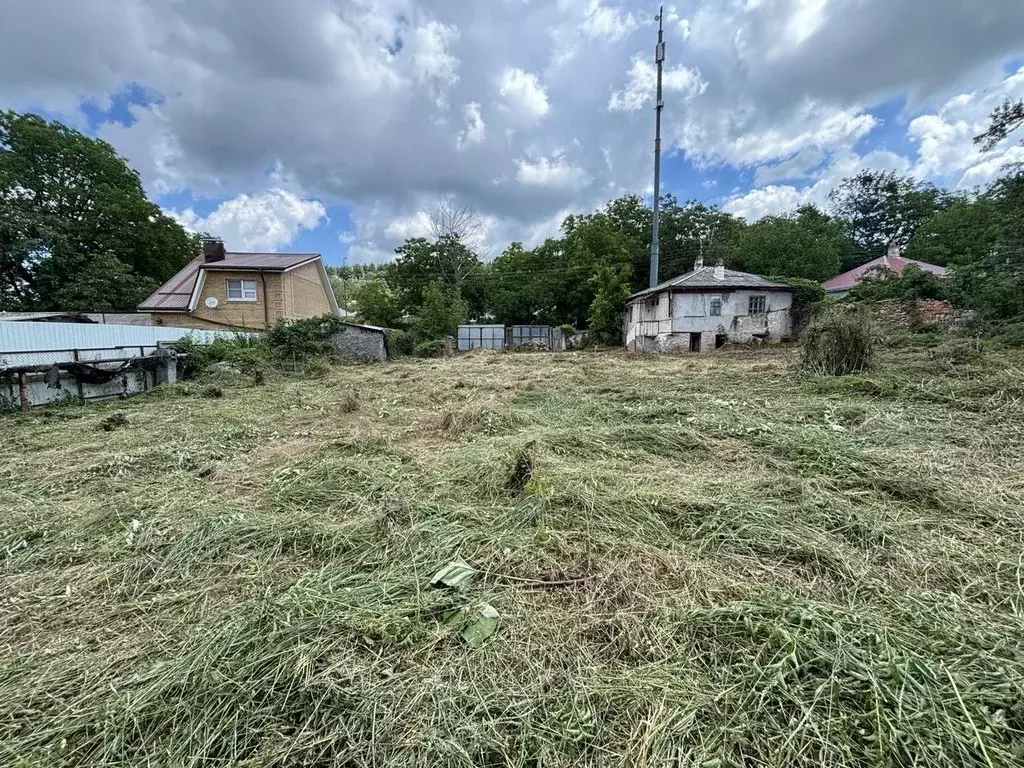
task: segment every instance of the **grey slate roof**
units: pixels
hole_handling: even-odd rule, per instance
[[[630,296],[630,300],[658,293],[668,289],[693,290],[751,289],[792,291],[791,287],[784,284],[773,282],[754,274],[725,269],[723,279],[715,278],[716,268],[712,266],[690,271],[678,277]]]

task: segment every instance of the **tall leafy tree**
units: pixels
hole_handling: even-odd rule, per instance
[[[918,228],[906,251],[906,255],[910,258],[943,266],[980,262],[986,259],[1000,237],[1002,226],[1001,210],[990,197],[984,196],[976,200],[959,199],[954,204],[923,221]]]
[[[840,261],[836,240],[808,225],[808,217],[801,218],[797,216],[769,216],[746,228],[739,240],[740,260],[747,271],[763,275],[799,278],[822,281],[838,273]]]
[[[417,312],[412,322],[412,330],[419,341],[442,339],[447,336],[454,336],[457,332],[458,325],[466,321],[468,310],[466,302],[449,287],[439,282],[433,282],[424,287]]]
[[[486,306],[484,267],[478,256],[455,237],[445,236],[436,241],[419,238],[409,239],[395,250],[397,257],[387,268],[386,279],[396,295],[401,308],[412,314],[421,303],[424,289],[432,283],[438,283],[446,287],[450,293],[466,300],[472,317],[484,313]]]
[[[990,126],[986,131],[974,138],[975,143],[980,145],[984,151],[992,151],[1013,132],[1024,125],[1024,99],[1016,101],[1008,100],[994,110],[990,116]]]
[[[143,289],[170,277],[198,252],[199,241],[147,199],[137,173],[105,142],[84,135],[60,123],[49,122],[35,115],[0,111],[0,198],[6,223],[0,239],[1,259],[7,300],[20,292],[23,307],[67,307],[72,299],[91,303],[76,309],[133,309]],[[140,290],[128,290],[127,283],[137,281]]]
[[[899,176],[893,172],[864,171],[857,175],[846,179],[831,193],[829,198],[833,213],[839,220],[855,247],[842,265],[842,269],[849,269],[884,255],[892,243],[904,248],[908,245],[920,223],[948,205],[948,197],[932,185],[922,185],[912,178]]]
[[[609,343],[620,343],[624,319],[623,313],[626,301],[630,295],[630,268],[628,264],[617,268],[613,266],[603,266],[590,280],[594,290],[594,297],[589,309],[589,327],[600,339]]]

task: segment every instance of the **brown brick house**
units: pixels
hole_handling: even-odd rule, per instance
[[[206,240],[201,255],[187,265],[138,307],[139,311],[152,313],[153,324],[181,327],[208,328],[233,328],[259,330],[269,328],[279,321],[338,314],[338,308],[320,253],[267,253],[227,252],[220,240]]]

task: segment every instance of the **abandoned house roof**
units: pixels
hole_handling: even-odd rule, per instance
[[[141,304],[139,309],[143,311],[188,311],[191,298],[201,272],[220,271],[238,271],[281,272],[319,260],[321,254],[313,253],[273,253],[225,252],[225,259],[209,262],[202,254],[190,262]]]
[[[630,300],[671,289],[690,290],[758,289],[765,290],[793,290],[790,286],[770,281],[757,275],[718,267],[703,267],[686,273],[678,277],[632,295]]]
[[[915,260],[892,254],[888,254],[835,277],[824,283],[823,287],[829,292],[848,291],[860,283],[868,273],[874,270],[890,270],[901,275],[911,264],[925,271],[944,278],[948,273],[948,269],[940,266]]]

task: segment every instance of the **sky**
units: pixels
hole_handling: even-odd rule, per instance
[[[425,234],[430,212],[443,194],[477,209],[488,253],[498,254],[514,239],[532,246],[555,234],[566,214],[590,211],[622,193],[652,194],[656,4],[632,0],[0,0],[0,108],[38,112],[108,141],[138,170],[149,195],[185,226],[222,237],[230,250],[318,251],[332,264],[384,262],[405,238]],[[1007,98],[1024,98],[1024,4],[1019,0],[689,0],[664,5],[666,41],[663,188],[681,200],[699,199],[751,220],[811,202],[825,206],[830,189],[862,169],[892,170],[965,192],[988,184],[1007,163],[1024,161],[1020,131],[990,154],[980,154],[970,139],[986,128],[989,112]]]

